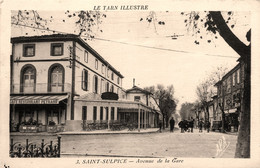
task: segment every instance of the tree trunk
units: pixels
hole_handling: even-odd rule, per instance
[[[250,108],[251,102],[251,97],[250,99],[251,93],[251,67],[251,55],[245,58],[247,59],[242,59],[241,62],[242,65],[244,62],[244,70],[245,74],[244,79],[244,90],[242,94],[241,111],[241,116],[239,132],[236,146],[236,150],[235,157],[238,158],[250,158],[250,114],[251,106]]]

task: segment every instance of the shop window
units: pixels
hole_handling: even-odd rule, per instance
[[[32,65],[25,65],[21,70],[21,83],[20,88],[21,92],[28,93],[30,93],[35,92],[36,80],[36,70],[34,66]]]
[[[82,106],[82,120],[87,120],[87,106]]]
[[[97,119],[97,107],[95,105],[93,108],[93,120],[96,121]]]
[[[23,47],[23,56],[26,57],[30,57],[35,56],[35,44],[24,44]]]
[[[59,56],[63,55],[63,43],[51,43],[51,56]]]
[[[52,65],[49,69],[49,75],[48,77],[49,88],[48,90],[52,92],[60,92],[64,91],[64,69],[62,65],[58,64],[56,64]]]
[[[100,121],[104,120],[103,119],[103,107],[101,105],[100,110]]]
[[[106,109],[106,120],[108,120],[108,107],[104,108]]]
[[[84,69],[83,68],[82,75],[82,89],[86,91],[88,90],[88,71]]]

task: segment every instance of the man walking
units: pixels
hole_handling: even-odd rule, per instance
[[[174,130],[175,121],[173,117],[172,117],[170,121],[170,132],[173,132]]]

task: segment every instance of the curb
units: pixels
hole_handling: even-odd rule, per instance
[[[66,153],[61,153],[60,155],[61,157],[65,156],[63,157],[69,156],[73,156],[78,157],[76,156],[81,157],[118,157],[133,158],[162,158],[164,157],[154,156],[137,156],[127,155],[129,156],[125,155],[105,155],[89,154],[82,154]]]

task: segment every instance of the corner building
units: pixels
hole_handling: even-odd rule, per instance
[[[138,112],[137,117],[133,122],[139,123],[139,128],[142,124],[148,126],[155,126],[155,119],[159,114],[158,109],[152,108],[147,104],[137,101],[127,99],[127,93],[122,87],[122,83],[123,75],[111,65],[83,40],[79,36],[70,34],[65,35],[57,34],[52,35],[25,37],[16,37],[11,39],[12,47],[11,63],[10,112],[10,121],[15,122],[19,125],[31,119],[35,121],[43,127],[42,131],[45,131],[50,121],[55,123],[61,130],[70,131],[78,131],[82,130],[82,122],[93,123],[105,123],[109,124],[120,120],[119,111],[130,111],[124,109],[135,109],[131,111]],[[103,93],[108,93],[116,96],[116,99],[110,99],[102,97]],[[142,111],[144,114],[149,113],[150,121],[146,120],[142,120],[141,115]]]

